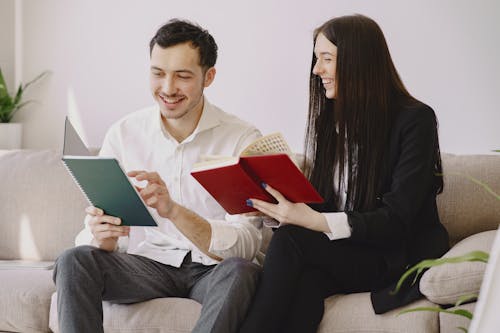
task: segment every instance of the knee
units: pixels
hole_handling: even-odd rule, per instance
[[[60,254],[56,261],[53,274],[53,279],[55,283],[62,277],[69,277],[71,274],[71,278],[75,278],[76,273],[79,271],[88,269],[95,262],[94,253],[100,250],[92,246],[80,246],[66,250]]]
[[[231,276],[235,279],[243,282],[252,283],[256,283],[259,277],[261,269],[258,265],[246,259],[241,258],[237,257],[233,257],[224,260],[219,264],[217,268],[222,271],[226,272],[226,275]]]
[[[295,239],[297,239],[297,236],[304,232],[304,228],[293,225],[285,225],[275,230],[271,239],[269,247],[277,247],[281,248],[283,247],[288,248],[295,245]]]
[[[305,228],[301,227],[295,225],[287,224],[276,229],[273,235],[273,239],[275,236],[280,237],[289,237],[297,234],[303,232],[301,231],[306,230]]]
[[[92,246],[83,245],[85,246],[80,246],[68,249],[63,252],[57,259],[56,263],[56,267],[61,268],[67,267],[73,265],[77,263],[82,264],[93,260],[93,252],[100,251],[96,248]]]

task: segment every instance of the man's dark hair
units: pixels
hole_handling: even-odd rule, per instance
[[[188,42],[198,49],[200,57],[200,64],[205,70],[215,65],[217,57],[217,52],[218,48],[214,39],[209,32],[198,25],[185,20],[175,19],[170,20],[160,28],[150,42],[150,55],[155,44],[158,44],[160,47],[165,48]]]

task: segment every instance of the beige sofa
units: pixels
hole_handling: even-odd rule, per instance
[[[22,259],[41,260],[54,260],[61,251],[72,246],[74,237],[81,228],[86,202],[60,163],[60,156],[52,151],[0,151],[0,260]],[[480,232],[497,229],[500,222],[500,206],[498,201],[464,176],[449,173],[454,172],[466,173],[490,184],[497,192],[500,188],[500,156],[459,156],[444,154],[443,158],[446,175],[445,191],[439,198],[439,208],[442,220],[450,234],[452,244],[467,238],[452,250],[458,253],[471,249],[489,249],[495,232]],[[55,290],[51,277],[52,271],[41,269],[4,269],[0,270],[0,332],[58,332],[55,316],[55,300],[52,296]],[[458,317],[428,312],[413,313],[397,316],[400,309],[381,315],[374,315],[368,293],[334,296],[327,299],[325,314],[318,332],[456,332],[456,326],[468,326],[467,322]],[[174,298],[164,298],[131,305],[104,304],[104,324],[106,332],[189,332],[199,315],[200,305],[193,300]],[[478,290],[485,264],[467,263],[453,267],[428,271],[422,280],[421,289],[428,297],[406,307],[436,305],[428,299],[437,302],[451,303],[460,293]],[[267,229],[264,236],[268,240],[271,234]],[[475,304],[466,304],[467,308],[472,309]]]

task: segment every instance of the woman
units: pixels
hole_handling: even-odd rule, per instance
[[[320,205],[308,205],[290,202],[270,186],[262,185],[278,200],[277,205],[250,198],[248,204],[281,223],[269,245],[258,292],[241,332],[315,332],[322,318],[325,298],[333,294],[372,291],[372,300],[376,312],[380,313],[412,300],[419,295],[409,288],[394,297],[388,292],[406,267],[424,258],[438,257],[447,250],[449,236],[439,220],[436,204],[436,195],[442,191],[441,163],[435,114],[431,108],[411,96],[404,86],[393,64],[383,33],[373,19],[360,15],[335,18],[323,24],[314,32],[314,47],[310,85],[310,102],[305,144],[305,156],[310,165],[305,173],[326,201]]]

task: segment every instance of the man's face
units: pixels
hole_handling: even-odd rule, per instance
[[[213,80],[216,71],[213,67],[209,69],[204,73],[203,69],[200,65],[199,52],[197,48],[193,48],[190,43],[182,43],[171,47],[163,48],[156,44],[153,48],[151,53],[150,82],[151,89],[153,96],[160,108],[161,113],[165,120],[172,119],[179,119],[189,114],[201,112],[203,105],[203,88],[209,86]]]

